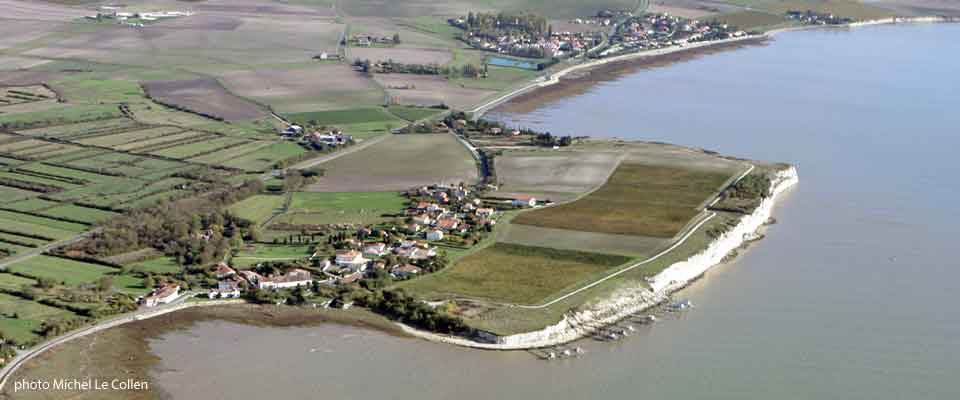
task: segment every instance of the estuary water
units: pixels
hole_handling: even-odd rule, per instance
[[[735,262],[714,269],[682,293],[698,307],[678,318],[662,321],[617,344],[583,342],[589,354],[579,359],[545,363],[524,352],[473,351],[336,325],[305,328],[259,328],[223,322],[203,322],[186,331],[168,333],[152,342],[152,350],[164,359],[153,375],[158,385],[174,399],[738,399],[960,399],[960,311],[956,310],[960,265],[957,260],[960,216],[960,131],[960,52],[960,25],[939,24],[866,27],[852,30],[821,30],[781,33],[768,45],[715,54],[662,68],[641,70],[524,114],[509,113],[509,106],[491,116],[555,133],[666,141],[748,158],[796,163],[801,183],[784,196],[768,235]]]

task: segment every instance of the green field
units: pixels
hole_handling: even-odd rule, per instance
[[[289,142],[281,142],[261,148],[253,152],[242,155],[230,160],[223,160],[223,165],[228,167],[239,168],[250,171],[263,171],[273,168],[274,164],[292,158],[301,156],[307,153],[307,150],[295,143]]]
[[[38,329],[43,321],[50,318],[72,316],[72,312],[30,301],[3,293],[0,293],[0,331],[4,336],[19,343],[30,342],[39,338],[34,331]]]
[[[699,212],[698,207],[707,199],[719,190],[730,177],[728,173],[649,165],[624,163],[619,166],[607,182],[597,190],[576,201],[522,213],[514,219],[512,223],[552,228],[613,234],[663,237],[673,237]]]
[[[36,256],[13,264],[8,267],[10,271],[19,273],[36,278],[47,278],[70,285],[74,285],[94,282],[101,277],[117,273],[119,270],[105,266],[49,256]]]
[[[25,286],[30,286],[35,285],[36,281],[32,279],[19,276],[7,273],[0,273],[0,289],[11,290],[19,290]]]
[[[257,244],[250,248],[246,248],[240,251],[231,260],[231,264],[238,268],[249,268],[263,262],[274,261],[290,261],[304,259],[310,256],[309,246],[303,245],[275,245]]]
[[[349,223],[372,223],[382,220],[384,214],[395,214],[401,212],[405,207],[407,202],[406,198],[395,192],[328,192],[324,193],[304,192],[293,193],[291,202],[288,212],[278,217],[275,221],[293,224],[326,224]]]
[[[0,222],[5,221],[10,221],[25,224],[44,227],[72,233],[79,233],[85,231],[88,227],[85,225],[69,222],[61,221],[53,219],[0,210]]]
[[[456,265],[440,272],[401,283],[398,287],[431,298],[438,298],[464,296],[502,302],[525,304],[539,303],[567,288],[571,288],[600,276],[605,271],[628,262],[631,258],[620,256],[497,243],[492,246],[463,257]]]
[[[731,25],[745,31],[758,30],[779,26],[789,23],[789,20],[781,14],[775,14],[767,12],[755,11],[744,11],[734,13],[721,15],[711,18],[723,23]]]
[[[14,128],[27,128],[37,126],[41,126],[79,122],[83,122],[111,118],[116,118],[121,116],[119,109],[115,106],[103,105],[80,105],[76,106],[65,106],[54,109],[36,112],[6,115],[0,115],[0,125],[5,124]]]
[[[181,268],[173,258],[164,256],[138,262],[131,265],[132,269],[147,272],[159,274],[173,274],[181,271]]]
[[[70,204],[66,204],[43,211],[42,214],[50,216],[70,219],[93,224],[107,220],[118,214],[115,213],[87,207],[83,207]]]
[[[240,217],[260,224],[264,222],[273,215],[282,211],[286,196],[282,195],[256,195],[230,206],[229,210],[233,212]]]

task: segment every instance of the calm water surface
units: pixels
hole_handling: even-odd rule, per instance
[[[658,140],[703,147],[742,157],[797,163],[802,183],[785,197],[768,237],[735,263],[715,269],[685,292],[699,307],[679,319],[661,322],[618,344],[586,343],[589,355],[579,360],[546,363],[522,352],[503,353],[471,351],[340,326],[304,328],[258,328],[222,322],[202,322],[189,331],[168,334],[152,343],[153,350],[164,358],[154,377],[176,399],[326,398],[331,399],[626,399],[960,399],[960,312],[955,308],[960,269],[956,254],[960,217],[960,168],[957,163],[960,89],[959,25],[914,25],[784,33],[771,44],[719,54],[664,68],[641,71],[524,115],[498,113],[499,118],[558,133]]]

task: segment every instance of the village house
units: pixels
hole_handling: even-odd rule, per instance
[[[426,233],[426,239],[432,241],[436,241],[443,240],[444,236],[444,235],[443,231],[439,230],[431,230]]]
[[[240,284],[243,280],[234,274],[227,279],[224,279],[218,282],[218,287],[209,291],[208,296],[209,299],[222,298],[239,298],[241,293],[240,290]]]
[[[343,277],[339,279],[338,283],[342,285],[352,284],[353,283],[357,282],[363,278],[363,274],[361,272],[357,272]]]
[[[226,277],[236,275],[236,271],[225,263],[222,262],[217,265],[217,267],[215,270],[215,275],[218,279],[222,279]]]
[[[294,268],[283,274],[276,275],[272,275],[268,277],[261,277],[257,283],[257,288],[262,289],[274,288],[276,289],[293,288],[312,284],[313,280],[311,273],[303,269],[298,268]]]
[[[386,244],[377,242],[379,243],[372,243],[366,244],[363,248],[363,256],[368,257],[380,257],[388,253]]]
[[[420,214],[422,215],[413,216],[412,221],[414,224],[423,225],[430,225],[433,221],[429,215],[425,214]]]
[[[413,223],[406,225],[407,232],[416,233],[420,232],[421,228],[421,225],[416,223]]]
[[[421,273],[421,269],[415,265],[407,264],[395,266],[391,269],[391,273],[394,277],[404,279],[409,278]]]
[[[151,292],[151,294],[141,299],[141,304],[146,307],[154,307],[161,304],[167,304],[175,300],[179,295],[180,286],[176,284],[165,284]]]
[[[436,228],[442,230],[446,231],[455,230],[459,226],[460,222],[453,218],[445,218],[437,221],[436,224]]]
[[[476,215],[479,217],[492,217],[495,211],[493,208],[478,208],[476,211]]]
[[[336,255],[335,262],[338,266],[356,271],[361,271],[365,269],[367,261],[361,252],[354,250],[337,250]]]
[[[304,129],[301,125],[291,124],[284,129],[281,133],[284,136],[300,136],[304,133]]]

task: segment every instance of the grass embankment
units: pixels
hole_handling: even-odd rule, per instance
[[[523,213],[512,221],[517,224],[581,231],[615,234],[661,237],[673,237],[699,212],[698,207],[704,200],[715,193],[730,176],[726,173],[640,164],[625,164],[620,165],[606,183],[593,193],[573,202]]]
[[[428,297],[461,296],[503,302],[526,304],[534,304],[566,288],[597,276],[611,268],[628,262],[630,258],[621,256],[499,243],[465,256],[454,266],[441,272],[416,279],[398,286],[408,291]]]
[[[154,400],[161,395],[156,391],[157,385],[151,378],[150,371],[161,359],[150,351],[149,341],[171,331],[186,329],[200,321],[224,321],[266,327],[314,326],[329,323],[355,326],[380,330],[389,334],[403,336],[403,332],[385,318],[361,309],[340,310],[248,305],[230,305],[192,308],[153,318],[127,324],[68,342],[53,349],[30,361],[13,376],[11,380],[28,379],[48,379],[53,376],[66,378],[105,377],[121,379],[131,378],[136,380],[147,379],[150,383],[151,391],[92,391],[76,393],[72,399],[121,400]],[[30,392],[13,394],[13,385],[6,385],[0,398],[21,400],[48,399],[49,392]]]

